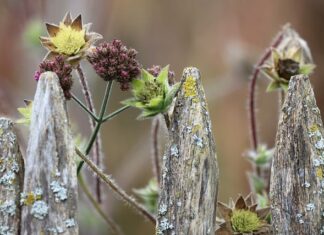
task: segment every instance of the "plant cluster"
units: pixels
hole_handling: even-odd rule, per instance
[[[154,215],[157,211],[157,203],[159,192],[158,178],[151,180],[145,188],[134,190],[145,206],[141,205],[124,191],[108,176],[104,175],[98,167],[102,157],[100,153],[100,129],[104,123],[131,107],[141,110],[140,119],[162,116],[166,117],[181,83],[175,81],[174,72],[170,71],[168,66],[163,67],[155,65],[147,69],[143,69],[143,65],[137,60],[137,50],[128,47],[120,40],[116,39],[110,42],[103,42],[96,46],[97,41],[103,38],[100,34],[89,31],[91,24],[83,24],[81,14],[72,20],[69,11],[58,25],[46,23],[48,36],[40,38],[42,45],[49,51],[35,73],[35,80],[43,79],[41,74],[47,71],[51,71],[57,74],[63,92],[66,99],[76,102],[88,115],[92,129],[92,133],[87,143],[83,149],[76,148],[76,152],[82,159],[78,166],[78,173],[80,184],[88,197],[102,216],[106,216],[100,207],[100,181],[98,180],[96,191],[97,199],[94,198],[82,176],[82,169],[85,161],[121,198],[130,204],[150,220],[155,221]],[[262,72],[270,81],[267,92],[278,91],[284,96],[292,76],[299,74],[311,74],[315,68],[310,51],[305,41],[289,26],[285,26],[257,64],[253,72],[250,86],[249,109],[251,123],[252,149],[245,155],[253,167],[253,171],[248,174],[251,190],[255,194],[256,202],[251,194],[244,199],[241,195],[235,202],[231,199],[229,205],[218,202],[218,212],[222,218],[218,218],[219,225],[216,234],[271,234],[268,195],[269,191],[269,175],[273,153],[273,149],[269,149],[263,144],[259,144],[255,113],[255,90],[257,77]],[[103,97],[100,111],[96,114],[92,98],[91,92],[88,86],[87,79],[81,66],[81,62],[88,62],[96,73],[106,85],[105,93]],[[109,99],[114,83],[118,83],[121,91],[131,90],[132,97],[121,102],[124,106],[107,115],[106,110],[109,105]],[[74,79],[72,75],[73,70],[77,72],[84,96],[85,103],[73,94],[72,87]],[[23,117],[16,122],[29,125],[32,106],[32,102],[27,102],[26,107],[18,109]],[[95,148],[93,159],[97,165],[93,164],[88,157]],[[114,232],[119,232],[109,219],[106,219]],[[190,79],[186,91],[190,93]],[[153,148],[157,148],[156,140]],[[157,135],[154,130],[154,139]],[[154,160],[155,165],[159,162]],[[158,165],[153,167],[159,169]]]

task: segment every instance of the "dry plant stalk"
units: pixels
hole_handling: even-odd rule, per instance
[[[205,95],[202,85],[199,70],[195,68],[185,68],[183,76],[182,84],[176,98],[174,110],[170,118],[169,133],[169,142],[163,158],[160,195],[158,209],[158,215],[157,234],[198,234],[202,235],[209,234],[214,234],[217,196],[218,182],[218,167],[214,139],[211,130],[210,118],[208,113]]]
[[[19,234],[21,212],[19,204],[20,196],[20,192],[22,191],[24,170],[23,159],[20,151],[16,134],[14,130],[13,123],[12,121],[6,118],[0,118],[0,234],[10,234],[14,235]]]
[[[282,110],[276,138],[276,148],[272,168],[271,177],[270,194],[272,205],[272,221],[274,229],[274,234],[322,234],[324,231],[323,208],[324,210],[323,183],[324,135],[323,124],[321,118],[320,112],[317,106],[313,91],[308,77],[304,75],[298,75],[291,78],[287,95]]]
[[[76,219],[77,209],[77,175],[73,141],[72,141],[66,109],[65,99],[56,74],[52,72],[47,72],[42,74],[38,83],[33,105],[30,130],[31,130],[27,151],[24,180],[24,190],[21,196],[22,212],[22,217],[21,234],[78,234],[78,228]]]

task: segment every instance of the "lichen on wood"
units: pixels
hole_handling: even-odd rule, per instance
[[[19,204],[20,200],[20,193],[22,189],[23,183],[24,170],[23,163],[23,158],[19,149],[18,141],[17,136],[14,130],[14,126],[12,121],[6,118],[0,118],[0,235],[14,235],[19,234],[20,223],[20,219],[21,213]]]
[[[74,145],[71,137],[64,95],[60,86],[58,78],[55,73],[47,72],[42,74],[38,82],[36,93],[34,99],[30,130],[30,134],[27,151],[25,167],[24,184],[23,192],[21,194],[22,216],[21,234],[78,234],[78,227],[76,222],[77,208],[77,185],[76,164],[74,152]]]
[[[202,85],[199,70],[195,68],[185,68],[183,76],[182,84],[176,98],[174,108],[170,115],[169,132],[169,138],[166,150],[163,158],[160,195],[158,209],[158,213],[157,234],[197,234],[202,235],[214,233],[218,183],[218,169],[214,139],[211,130],[211,124],[204,91]]]
[[[324,131],[322,122],[320,112],[317,106],[313,91],[308,77],[303,75],[298,75],[291,78],[285,102],[282,108],[276,139],[276,148],[272,165],[270,193],[272,208],[272,222],[275,234],[324,234],[324,194],[324,182],[323,178],[324,160]]]

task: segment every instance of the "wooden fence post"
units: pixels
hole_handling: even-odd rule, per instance
[[[76,219],[77,207],[77,185],[76,164],[74,150],[74,145],[70,133],[69,123],[66,110],[65,99],[56,74],[51,72],[47,72],[42,74],[38,82],[36,93],[34,98],[32,115],[31,119],[30,134],[25,165],[24,186],[24,190],[21,196],[22,212],[22,217],[21,234],[25,235],[34,234],[78,234],[78,228]]]
[[[12,121],[6,118],[0,118],[0,234],[3,235],[19,235],[21,210],[20,209],[20,194],[22,190],[24,170],[23,159],[19,149],[17,137],[14,131],[13,125]]]
[[[174,234],[178,235],[187,234],[197,234],[201,235],[214,234],[218,183],[218,166],[216,156],[215,145],[211,129],[210,119],[207,108],[207,103],[201,81],[199,70],[195,68],[187,68],[184,70],[182,83],[176,99],[175,106],[169,124],[169,142],[163,158],[160,195],[158,207],[158,213],[157,234]]]
[[[272,166],[270,192],[272,212],[272,221],[275,234],[295,234],[293,235],[306,234],[315,235],[324,233],[324,196],[323,192],[324,186],[323,176],[324,156],[324,131],[322,122],[320,112],[317,106],[313,91],[308,77],[303,75],[299,75],[291,78],[286,98],[282,110],[276,137],[276,148]]]

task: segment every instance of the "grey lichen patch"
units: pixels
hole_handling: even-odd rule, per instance
[[[308,211],[312,211],[316,208],[315,207],[314,203],[308,203],[306,206],[306,210]]]
[[[11,184],[13,184],[16,177],[15,173],[13,171],[9,171],[5,173],[4,173],[2,177],[0,179],[0,184],[2,184],[4,186],[9,187],[13,185]]]
[[[47,229],[47,231],[54,235],[59,234],[61,234],[65,232],[63,228],[59,226],[55,227],[51,227]]]
[[[178,157],[179,156],[179,152],[178,147],[176,144],[173,144],[171,147],[170,152],[171,150],[171,156]]]
[[[0,235],[14,235],[14,233],[13,229],[9,228],[9,226],[4,225],[0,225]]]
[[[198,137],[195,133],[195,135],[193,135],[194,144],[201,148],[203,148],[203,144],[204,146],[202,138]]]
[[[0,204],[0,212],[3,213],[8,214],[10,216],[14,216],[16,212],[16,202],[13,200],[6,200],[4,203]]]
[[[165,204],[161,204],[158,211],[159,215],[165,215],[167,211],[167,205]]]
[[[68,197],[67,196],[67,189],[61,185],[58,181],[52,181],[50,185],[51,189],[53,192],[55,197],[55,201],[57,202],[61,201],[65,201]]]
[[[162,218],[158,225],[158,227],[157,234],[160,235],[164,234],[166,231],[171,230],[175,227],[170,223],[169,223],[168,219],[164,218]]]
[[[66,220],[65,221],[65,225],[67,228],[71,228],[76,226],[76,223],[74,218],[70,218]]]
[[[48,212],[48,206],[45,201],[39,200],[41,201],[36,201],[32,206],[30,213],[36,218],[40,220],[42,220],[47,216]]]

